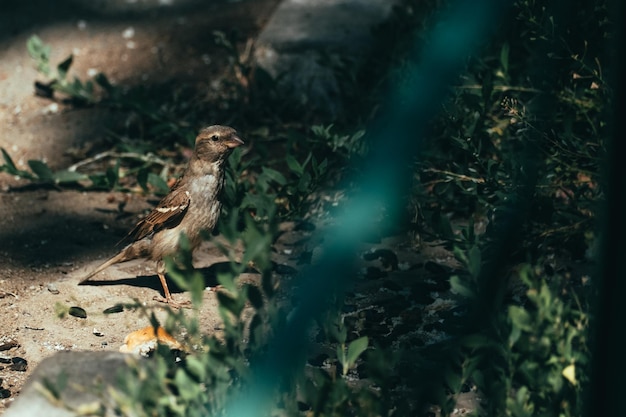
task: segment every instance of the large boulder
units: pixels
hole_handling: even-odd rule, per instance
[[[116,386],[119,373],[123,370],[127,370],[131,364],[136,364],[143,360],[138,356],[115,352],[92,352],[62,351],[42,361],[30,377],[19,396],[2,416],[7,417],[74,417],[79,415],[76,410],[91,405],[106,403],[108,393],[107,386]],[[53,392],[57,390],[60,394],[59,402],[55,400]]]

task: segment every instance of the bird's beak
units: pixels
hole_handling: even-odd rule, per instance
[[[244,144],[244,142],[237,136],[232,136],[229,140],[225,142],[226,146],[229,148],[235,148]]]

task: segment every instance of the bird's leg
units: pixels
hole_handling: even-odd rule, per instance
[[[191,302],[187,301],[180,303],[176,302],[171,295],[166,281],[165,274],[165,266],[163,261],[159,260],[157,263],[157,274],[160,280],[163,290],[165,298],[158,296],[152,297],[156,301],[166,303],[174,308],[187,307]]]

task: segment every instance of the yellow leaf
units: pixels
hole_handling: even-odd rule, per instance
[[[577,382],[575,372],[575,366],[574,364],[570,364],[570,365],[563,369],[562,374],[568,381],[574,385],[577,385]]]

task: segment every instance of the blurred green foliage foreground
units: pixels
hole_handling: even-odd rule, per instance
[[[49,61],[49,47],[35,36],[27,45],[53,96],[61,94],[73,106],[101,106],[132,113],[138,129],[111,133],[108,151],[56,172],[40,161],[29,161],[30,170],[18,169],[5,150],[2,170],[38,183],[90,189],[140,190],[162,194],[179,165],[168,161],[163,150],[189,145],[195,129],[209,119],[238,126],[255,145],[255,154],[234,153],[229,165],[226,209],[218,229],[230,245],[220,246],[231,260],[231,268],[217,276],[225,291],[218,292],[224,329],[222,338],[200,334],[196,313],[173,312],[165,326],[173,331],[184,327],[188,344],[196,349],[175,366],[164,353],[156,355],[153,366],[125,376],[112,401],[91,412],[103,414],[106,407],[126,416],[287,415],[334,416],[394,416],[452,414],[458,394],[470,392],[482,400],[473,412],[480,415],[537,416],[580,416],[591,391],[592,348],[590,327],[602,277],[594,275],[600,245],[596,221],[608,188],[600,173],[606,150],[614,92],[609,81],[617,73],[610,54],[615,24],[607,1],[403,1],[396,6],[391,20],[374,30],[378,44],[364,66],[337,65],[346,111],[340,120],[324,120],[303,108],[285,108],[261,69],[245,83],[239,82],[256,69],[237,52],[244,41],[216,32],[216,43],[231,57],[230,78],[220,91],[202,99],[183,88],[174,91],[123,90],[110,84],[103,73],[88,82],[68,79],[71,57],[54,67]],[[441,326],[446,336],[432,345],[384,348],[381,340],[352,331],[341,313],[343,296],[357,278],[351,264],[357,243],[379,230],[392,230],[404,236],[414,250],[435,242],[453,254],[458,267],[446,277],[448,288],[463,300],[456,318]],[[298,276],[294,288],[281,286],[273,270],[272,247],[282,220],[315,220],[316,216],[331,216],[335,226],[320,258]],[[169,262],[169,273],[180,286],[190,291],[196,305],[201,302],[202,278],[192,271],[190,255],[183,250],[178,262]],[[306,365],[312,327],[336,350],[330,371]],[[261,285],[238,284],[236,279],[250,263],[261,272]],[[324,196],[337,191],[347,194],[336,209],[324,203]],[[368,376],[361,382],[348,377],[356,365]],[[238,259],[232,249],[238,243],[244,248],[243,259]],[[243,315],[244,307],[251,306],[254,314]]]

